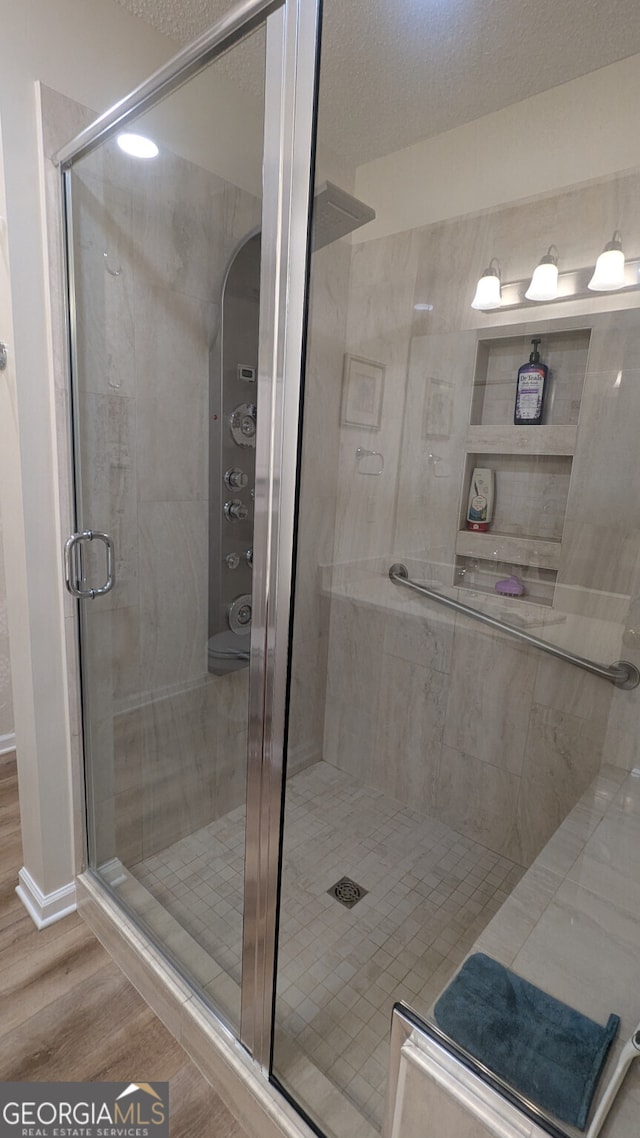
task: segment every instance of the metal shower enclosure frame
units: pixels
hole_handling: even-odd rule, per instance
[[[73,165],[259,27],[266,25],[266,52],[263,165],[261,294],[257,393],[260,411],[256,440],[255,516],[247,782],[247,814],[240,1040],[266,1076],[270,1070],[274,998],[282,804],[286,737],[300,417],[310,246],[310,214],[313,189],[315,112],[317,81],[321,0],[242,0],[213,27],[95,121],[54,156],[62,176],[65,213],[69,338],[68,375],[72,396],[72,436],[77,457],[77,414],[73,414],[77,351],[74,258],[71,235]],[[82,472],[75,466],[75,528],[86,529],[78,491]],[[85,762],[90,741],[84,737]]]

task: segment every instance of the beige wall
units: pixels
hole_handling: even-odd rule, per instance
[[[0,751],[9,748],[13,741],[13,716],[8,618],[2,538],[2,525],[0,519]]]
[[[98,109],[104,109],[171,55],[173,46],[112,3],[63,0],[54,6],[43,0],[28,0],[19,6],[4,0],[0,3],[6,59],[0,75],[0,113],[3,134],[6,207],[13,327],[0,331],[9,344],[15,368],[15,387],[10,376],[3,376],[7,405],[0,418],[0,450],[4,458],[14,457],[10,483],[1,477],[7,595],[11,636],[15,726],[19,749],[19,773],[25,867],[45,897],[67,885],[74,873],[71,814],[69,707],[67,695],[61,562],[62,539],[57,495],[58,471],[54,432],[51,338],[45,267],[39,159],[38,110],[35,82],[38,78]],[[11,313],[11,305],[3,305],[4,319]]]
[[[377,221],[354,235],[355,243],[544,194],[554,193],[568,185],[635,168],[640,160],[636,115],[640,92],[639,56],[633,56],[409,147],[358,167],[354,191],[377,210]],[[593,235],[596,251],[611,235],[605,232]]]

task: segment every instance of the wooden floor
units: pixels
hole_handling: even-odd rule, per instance
[[[18,871],[22,863],[15,761],[0,760],[0,1081],[169,1081],[171,1138],[247,1138],[243,1130],[182,1049],[127,980],[81,919],[75,913],[38,933],[15,893]]]

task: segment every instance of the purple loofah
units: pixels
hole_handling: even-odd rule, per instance
[[[525,590],[523,582],[515,574],[508,578],[498,581],[495,586],[496,593],[509,596],[522,596]]]

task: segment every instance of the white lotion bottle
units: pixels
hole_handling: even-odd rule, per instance
[[[488,468],[475,467],[472,473],[466,520],[467,529],[474,532],[488,532],[493,514],[495,485],[494,471]]]

